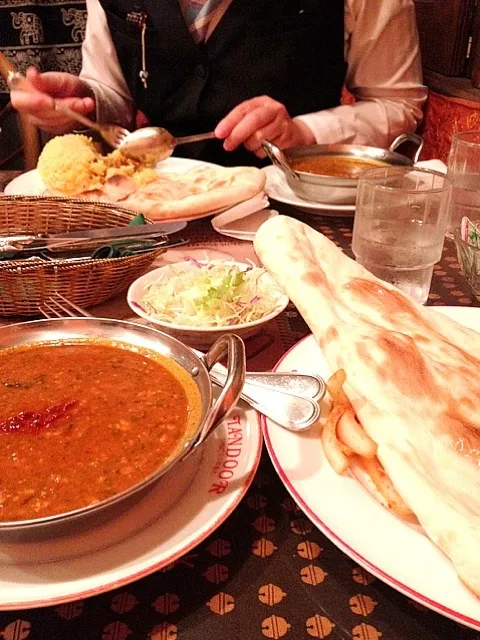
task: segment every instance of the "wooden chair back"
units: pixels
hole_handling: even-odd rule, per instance
[[[23,153],[25,171],[36,168],[41,148],[39,131],[37,127],[32,123],[27,115],[18,113],[17,115],[21,146],[6,158],[0,161],[0,167],[8,161]],[[4,54],[0,52],[0,74],[6,79],[10,71],[16,71],[16,67]],[[9,102],[5,108],[0,111],[0,126],[12,112],[12,108]]]

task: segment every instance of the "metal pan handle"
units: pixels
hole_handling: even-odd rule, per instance
[[[281,169],[288,177],[298,180],[299,178],[296,172],[291,168],[285,155],[275,144],[267,140],[263,140],[261,144],[263,148],[267,155],[274,165]]]
[[[227,354],[227,377],[223,389],[206,417],[205,422],[192,449],[202,444],[205,440],[223,420],[238,401],[245,381],[246,368],[245,347],[241,338],[234,334],[228,334],[220,337],[212,346],[202,359],[208,371]]]
[[[413,160],[414,164],[418,162],[419,157],[424,145],[424,141],[422,137],[417,134],[411,133],[404,133],[396,137],[392,143],[389,148],[390,151],[394,151],[402,144],[406,142],[411,142],[416,145],[417,145],[417,149],[414,155]]]

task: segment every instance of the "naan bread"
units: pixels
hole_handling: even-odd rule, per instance
[[[223,210],[253,197],[260,193],[265,186],[266,176],[264,172],[254,167],[205,167],[191,170],[185,173],[161,174],[153,181],[139,188],[131,177],[119,175],[112,176],[99,188],[76,194],[76,198],[118,203],[135,211],[146,214],[152,220],[189,219]],[[56,191],[48,190],[51,195],[66,195]]]
[[[37,170],[45,185],[47,194],[118,203],[135,211],[145,213],[151,220],[188,219],[215,213],[254,197],[264,189],[267,174],[255,167],[236,167],[226,168],[214,165],[205,165],[183,173],[159,174],[150,166],[127,157],[117,149],[106,155],[102,155],[97,144],[84,135],[66,134],[52,139],[46,143],[39,158]]]
[[[191,170],[182,174],[162,174],[154,181],[132,193],[122,202],[125,206],[147,214],[153,220],[157,220],[173,218],[189,218],[227,208],[255,196],[261,192],[265,185],[266,177],[263,171],[253,167],[236,167],[230,168],[210,167]]]
[[[347,256],[324,236],[301,222],[281,215],[264,223],[257,233],[254,245],[260,259],[285,290],[308,324],[333,370],[344,368],[347,375],[345,390],[365,431],[378,445],[378,457],[399,493],[415,514],[429,537],[452,561],[461,580],[480,598],[480,333],[467,329],[429,308],[422,307],[393,287],[379,280]]]

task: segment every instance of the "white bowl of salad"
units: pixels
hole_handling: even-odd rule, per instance
[[[251,264],[222,260],[201,261],[192,259],[185,261],[166,265],[141,276],[128,289],[127,300],[132,311],[165,332],[187,344],[198,348],[210,346],[217,338],[226,333],[234,333],[245,339],[257,333],[270,321],[283,311],[288,304],[289,299],[271,275],[264,269]]]

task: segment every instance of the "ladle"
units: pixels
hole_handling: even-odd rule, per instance
[[[299,180],[299,177],[295,171],[291,167],[285,155],[281,149],[275,144],[268,140],[262,140],[262,146],[267,155],[274,165],[280,168],[282,171],[295,180]]]

